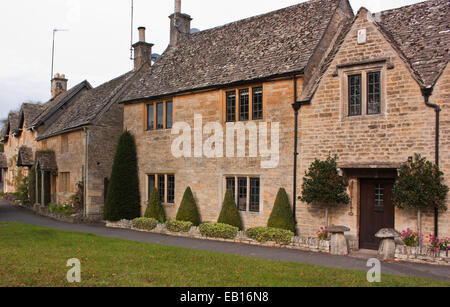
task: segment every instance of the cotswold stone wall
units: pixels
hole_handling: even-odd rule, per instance
[[[339,165],[372,164],[375,169],[381,163],[401,164],[407,161],[415,153],[419,153],[434,162],[435,113],[433,109],[426,107],[418,84],[412,77],[406,65],[372,22],[362,13],[356,21],[320,84],[311,105],[303,108],[301,112],[300,137],[301,159],[299,176],[305,172],[315,157],[324,158],[330,153],[339,155]],[[347,105],[346,92],[346,75],[372,69],[382,70],[382,115],[366,115],[351,117],[346,116]],[[441,158],[442,170],[447,174],[446,182],[449,186],[450,166],[449,119],[449,69],[447,69],[436,87],[431,101],[442,104],[442,123]],[[350,236],[358,237],[359,221],[359,180],[352,178],[353,189],[351,206],[340,206],[330,211],[330,224],[345,225],[351,228]],[[315,209],[305,204],[301,204],[297,213],[299,217],[299,227],[302,232],[313,233],[324,214],[323,210]],[[395,210],[395,229],[417,228],[415,210]],[[433,212],[425,212],[422,221],[422,228],[425,236],[434,232]],[[446,213],[440,216],[440,236],[450,236],[449,224],[450,214]],[[386,59],[386,62],[355,66],[339,69],[336,65],[375,60]],[[357,33],[359,29],[367,29],[367,43],[362,45],[357,44]]]
[[[5,171],[6,176],[4,179],[4,192],[16,192],[16,189],[14,185],[14,177],[18,175],[20,171],[25,177],[28,173],[28,168],[24,167],[17,167],[17,162],[18,152],[21,147],[24,146],[31,148],[34,154],[36,146],[36,140],[35,142],[36,133],[29,130],[24,129],[19,137],[14,137],[10,134],[8,140],[4,145],[4,152],[7,158],[8,166],[8,170]]]
[[[105,113],[101,116],[95,124],[89,127],[88,167],[87,200],[87,213],[91,218],[103,219],[103,210],[105,195],[105,179],[109,179],[111,174],[113,161],[118,141],[123,129],[123,105],[115,104]]]
[[[310,106],[303,107],[300,111],[298,188],[297,195],[301,192],[302,178],[315,158],[325,159],[329,154],[338,154],[340,165],[352,165],[357,169],[372,168],[365,176],[376,176],[377,169],[383,168],[381,164],[398,166],[418,152],[434,162],[434,110],[425,106],[420,88],[403,61],[374,24],[363,12],[353,25],[342,46],[322,80]],[[261,178],[261,213],[242,212],[245,228],[265,225],[271,212],[277,191],[281,187],[286,189],[292,206],[293,200],[292,184],[293,174],[294,115],[291,105],[293,101],[294,89],[292,80],[279,80],[264,83],[264,122],[280,122],[280,161],[278,167],[273,169],[261,169],[259,158],[174,158],[171,152],[171,144],[177,136],[171,135],[171,130],[145,131],[145,121],[146,107],[144,103],[125,106],[124,128],[130,130],[136,137],[138,149],[139,172],[143,214],[147,205],[147,174],[175,174],[175,205],[165,204],[166,213],[170,218],[174,218],[186,187],[191,187],[199,207],[203,221],[217,221],[224,195],[224,178],[228,175],[256,176]],[[370,70],[382,71],[382,111],[379,115],[347,117],[346,79],[349,74]],[[203,116],[203,123],[219,121],[224,127],[224,106],[226,89],[174,97],[174,122],[187,122],[193,129],[195,113]],[[352,198],[351,205],[338,206],[329,212],[329,224],[344,225],[352,229],[347,236],[353,241],[358,240],[360,211],[360,181],[358,176],[351,176],[349,192]],[[449,108],[449,69],[447,69],[436,86],[432,99],[442,105],[441,138],[441,163],[443,171],[450,177]],[[325,211],[321,208],[298,202],[297,213],[299,236],[313,237],[324,222]],[[395,210],[395,229],[417,228],[415,210]],[[423,234],[428,235],[434,231],[432,212],[424,212],[422,219]],[[440,218],[440,236],[449,236],[450,213],[443,213]],[[367,43],[362,45],[357,44],[357,33],[359,29],[367,29]],[[339,64],[358,63],[364,61],[369,63],[338,69]],[[299,98],[301,93],[302,79],[299,83]],[[450,185],[449,178],[445,182]]]
[[[145,210],[148,198],[147,187],[147,174],[175,174],[175,205],[165,204],[166,214],[174,219],[186,188],[190,186],[199,207],[202,221],[217,221],[225,194],[225,176],[230,175],[259,177],[261,181],[261,211],[257,213],[241,212],[245,227],[265,226],[272,210],[276,195],[279,188],[285,188],[288,192],[292,205],[293,155],[293,129],[294,115],[292,109],[294,87],[292,79],[263,83],[264,96],[264,122],[278,122],[280,126],[280,160],[277,168],[269,169],[261,169],[261,158],[255,158],[175,158],[171,152],[171,144],[178,135],[172,135],[171,130],[151,131],[145,131],[145,104],[125,105],[124,128],[130,130],[136,137],[139,165],[139,174],[142,203],[142,214]],[[174,98],[174,122],[186,122],[194,129],[194,114],[203,115],[203,125],[209,122],[219,122],[225,128],[225,120],[223,110],[225,101],[224,99],[226,90],[219,90],[202,93],[181,96]],[[210,136],[204,135],[203,142]],[[262,121],[254,121],[257,125]],[[268,142],[270,147],[270,137]]]
[[[68,137],[69,149],[66,153],[61,150],[62,135],[60,135],[39,141],[37,146],[38,150],[51,150],[55,152],[56,160],[58,168],[58,176],[52,175],[51,185],[52,197],[52,202],[59,204],[63,204],[68,201],[70,196],[74,194],[77,190],[77,183],[83,180],[84,149],[84,132],[81,130],[76,131],[65,134]],[[60,173],[70,173],[70,191],[66,193],[61,191],[60,182]]]

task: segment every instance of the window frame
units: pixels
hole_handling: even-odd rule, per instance
[[[145,121],[144,130],[150,132],[169,130],[171,130],[173,127],[175,115],[174,103],[174,99],[162,99],[164,100],[152,101],[154,102],[145,103],[144,112],[144,123]],[[162,104],[163,108],[162,119],[162,128],[158,128],[158,106]],[[170,102],[172,109],[172,114],[171,123],[169,126],[167,125],[168,121],[168,117],[167,106]],[[153,113],[153,127],[150,127],[149,118],[149,109],[152,105]]]
[[[240,122],[257,121],[263,120],[265,117],[265,104],[266,106],[265,97],[265,90],[263,84],[253,84],[234,88],[223,89],[223,107],[222,105],[223,122],[226,123]],[[255,105],[254,102],[255,97],[253,92],[258,89],[261,89],[261,96],[262,94],[261,103],[261,118],[256,118],[253,109]],[[242,118],[241,113],[241,95],[242,91],[248,91],[248,112],[247,117]],[[228,101],[229,94],[234,92],[235,97],[234,106],[234,120],[229,119],[229,111],[230,109]]]
[[[224,178],[223,183],[224,191],[227,191],[228,187],[228,181],[234,179],[234,189],[233,193],[235,202],[239,212],[251,214],[258,214],[258,215],[263,213],[263,207],[262,180],[260,175],[246,175],[243,174],[239,175],[224,175],[223,178]],[[251,210],[251,200],[253,195],[252,192],[251,182],[256,179],[259,181],[259,187],[257,195],[258,201],[258,210]],[[246,196],[245,211],[242,206],[241,208],[239,202],[235,195],[240,196],[240,184],[239,180],[243,180],[241,179],[245,179],[245,192]]]
[[[362,73],[358,73],[356,74],[350,74],[347,76],[348,80],[347,85],[348,85],[347,90],[347,97],[348,113],[347,113],[349,117],[361,116],[363,113],[363,75]],[[350,80],[355,77],[359,77],[359,112],[357,113],[351,113],[351,110],[353,106],[350,102],[351,102],[353,96],[352,91],[352,85]]]
[[[386,96],[387,98],[386,89],[386,70],[389,68],[384,64],[369,64],[367,65],[361,65],[344,70],[345,69],[341,69],[337,72],[340,76],[341,94],[341,114],[340,116],[342,121],[352,121],[364,119],[382,118],[386,118]],[[372,114],[368,112],[368,74],[378,72],[380,75],[380,113],[376,113]],[[361,74],[361,115],[349,115],[349,76]]]
[[[60,172],[59,175],[59,193],[62,193],[67,194],[71,192],[70,187],[70,172]]]
[[[146,174],[147,178],[146,180],[147,184],[147,202],[150,198],[151,193],[150,188],[150,179],[152,176],[155,183],[154,189],[155,187],[158,191],[160,198],[161,198],[160,185],[160,181],[161,177],[165,179],[163,184],[164,188],[164,195],[163,199],[161,199],[160,199],[162,204],[167,205],[173,205],[175,204],[176,192],[176,174],[174,173],[169,172],[167,173],[156,173]],[[173,177],[173,200],[172,203],[169,199],[169,177]]]

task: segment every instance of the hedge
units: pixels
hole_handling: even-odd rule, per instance
[[[194,223],[190,222],[180,221],[172,220],[168,220],[166,223],[166,229],[172,232],[185,232],[185,233],[189,232]]]
[[[214,238],[233,239],[236,237],[239,231],[239,229],[240,228],[229,225],[220,223],[204,223],[200,225],[199,229],[202,236]]]
[[[147,218],[143,217],[144,218],[137,218],[132,221],[132,223],[133,227],[137,229],[148,230],[152,230],[156,228],[158,224],[158,221],[155,219],[151,218]]]
[[[274,242],[278,244],[286,245],[290,244],[294,235],[292,231],[281,229],[266,227],[254,227],[256,228],[251,228],[246,231],[246,235],[250,238],[261,243],[270,242],[268,241]]]

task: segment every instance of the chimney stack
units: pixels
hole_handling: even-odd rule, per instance
[[[183,36],[190,34],[192,17],[188,15],[181,13],[181,0],[175,0],[175,13],[169,16],[171,24],[170,25],[170,46],[175,47],[179,44],[179,42]]]
[[[57,72],[51,82],[51,91],[52,99],[63,93],[67,91],[67,88],[68,80],[66,79],[64,74],[61,75],[58,73]]]
[[[145,27],[140,27],[138,28],[139,32],[139,41],[133,45],[134,51],[134,70],[138,70],[141,66],[147,62],[150,66],[151,64],[152,54],[152,50],[153,44],[148,43],[146,42],[145,33],[146,30]]]

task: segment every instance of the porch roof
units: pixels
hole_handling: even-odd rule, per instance
[[[36,164],[39,168],[40,170],[49,171],[56,171],[58,170],[55,153],[52,151],[38,151],[40,152],[36,152]]]
[[[23,146],[23,147],[20,148],[18,153],[17,164],[18,167],[30,167],[34,164],[33,157],[33,152],[31,148]]]
[[[0,169],[6,169],[8,168],[7,163],[7,159],[5,154],[4,153],[0,153]]]

